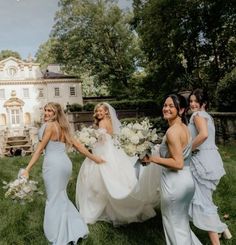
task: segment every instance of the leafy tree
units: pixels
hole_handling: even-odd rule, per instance
[[[94,82],[96,86],[104,85],[108,87],[110,94],[119,97],[126,96],[122,91],[128,91],[129,86],[128,81],[135,70],[138,60],[138,56],[140,51],[138,47],[137,35],[132,31],[129,23],[132,18],[131,14],[127,12],[123,12],[113,1],[97,0],[60,0],[59,3],[60,8],[56,15],[56,23],[52,32],[52,37],[58,40],[57,44],[53,46],[52,50],[56,58],[64,67],[67,72],[71,72],[75,74],[87,73],[94,78]]]
[[[18,58],[16,59],[21,59],[21,57],[19,53],[15,51],[9,50],[3,50],[1,51],[0,52],[0,60],[2,60],[12,56],[13,57]]]
[[[57,40],[52,38],[50,38],[50,39],[41,45],[40,46],[35,56],[36,57],[36,61],[39,62],[42,68],[45,68],[50,64],[58,63],[57,62],[55,55],[52,51],[53,50],[53,46],[57,45]]]
[[[228,73],[224,78],[220,80],[218,84],[216,93],[217,99],[217,106],[220,111],[235,111],[236,105],[236,68],[235,68],[231,71],[233,72]]]
[[[235,54],[235,46],[233,45],[236,32],[235,25],[236,20],[235,16],[236,8],[236,2],[230,0],[222,1],[218,0],[214,1],[210,0],[195,0],[191,1],[185,0],[134,0],[133,9],[134,7],[134,25],[142,40],[143,45],[142,47],[146,54],[148,60],[146,68],[147,76],[145,83],[146,91],[149,91],[149,96],[157,97],[174,89],[178,90],[199,87],[205,87],[212,91],[216,88],[218,83],[226,74],[232,70],[236,63]],[[212,98],[214,97],[214,93],[212,93]]]

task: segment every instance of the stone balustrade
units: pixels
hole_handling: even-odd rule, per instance
[[[210,112],[211,116],[214,118],[216,130],[216,142],[219,143],[226,143],[233,140],[236,140],[236,112]],[[80,129],[81,124],[90,125],[92,125],[93,121],[93,112],[83,111],[82,112],[78,112],[68,113],[68,118],[73,130],[77,130]],[[118,110],[117,112],[119,119],[128,118],[137,118],[141,117],[150,116],[150,114],[153,118],[153,114],[149,111],[131,110]]]

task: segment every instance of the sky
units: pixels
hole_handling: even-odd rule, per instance
[[[48,40],[50,32],[54,23],[54,19],[55,13],[58,8],[58,0],[0,0],[0,51],[6,49],[18,52],[21,56],[22,59],[26,59],[30,55],[34,57],[40,45]],[[122,8],[129,8],[132,4],[132,0],[119,0],[119,6]]]

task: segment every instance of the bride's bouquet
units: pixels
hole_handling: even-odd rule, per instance
[[[98,140],[102,138],[103,131],[99,129],[96,129],[90,126],[91,127],[83,127],[81,130],[77,130],[75,133],[75,137],[90,150],[92,150],[93,147],[96,142],[98,142]]]
[[[146,155],[150,155],[153,147],[156,143],[158,139],[158,136],[156,132],[156,129],[153,129],[151,124],[147,118],[144,119],[144,120],[139,123],[139,122],[124,124],[122,125],[120,133],[119,138],[120,147],[125,151],[127,155],[132,156],[137,156],[141,159],[145,157]]]
[[[38,182],[37,181],[29,180],[26,178],[21,176],[22,174],[23,169],[22,169],[19,171],[18,178],[13,181],[8,182],[4,181],[3,182],[4,186],[2,187],[7,190],[5,193],[5,198],[9,198],[13,200],[15,202],[19,202],[20,204],[24,204],[27,202],[31,202],[33,201],[33,197],[35,193],[42,195],[43,194],[42,192],[38,190],[37,186]]]
[[[139,122],[124,124],[122,125],[119,137],[119,146],[125,151],[127,155],[132,156],[138,156],[138,160],[136,162],[134,166],[136,171],[136,175],[138,179],[139,178],[140,168],[140,164],[146,167],[147,163],[143,163],[141,160],[147,155],[151,155],[153,149],[159,138],[156,132],[156,129],[153,129],[151,124],[147,118],[144,119],[144,120],[139,123]]]

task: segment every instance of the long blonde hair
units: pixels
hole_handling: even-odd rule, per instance
[[[97,127],[99,126],[99,121],[100,121],[97,117],[97,110],[99,107],[103,107],[104,111],[105,109],[106,115],[106,116],[110,118],[109,109],[106,103],[104,102],[100,102],[102,103],[99,103],[95,106],[94,111],[93,117],[94,119],[94,126]]]
[[[53,111],[54,112],[54,116],[49,120],[52,121],[57,121],[60,127],[62,132],[65,137],[65,143],[71,145],[72,145],[71,135],[70,126],[66,116],[60,104],[58,103],[53,102],[49,102],[44,106],[44,110],[47,107]]]

